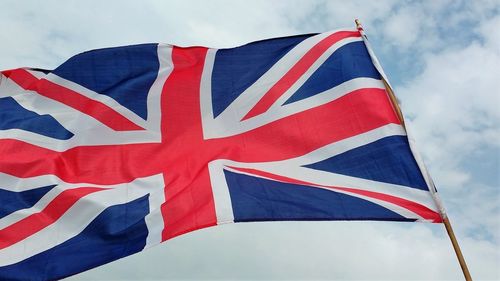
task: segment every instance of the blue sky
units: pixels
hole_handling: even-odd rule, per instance
[[[77,52],[98,48],[148,42],[163,42],[181,46],[198,45],[214,47],[233,47],[255,40],[303,33],[320,32],[345,27],[354,27],[354,18],[359,18],[401,101],[403,110],[449,214],[473,276],[477,280],[500,280],[500,91],[497,86],[500,73],[500,1],[261,1],[95,1],[3,1],[0,13],[0,70],[26,66],[52,69]],[[229,279],[289,280],[296,279],[385,279],[461,279],[461,273],[443,225],[415,223],[363,222],[282,222],[277,223],[252,223],[229,225],[199,231],[179,237],[144,252],[70,278],[74,280]]]

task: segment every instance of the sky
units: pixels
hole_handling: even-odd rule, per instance
[[[0,0],[0,70],[26,66],[52,69],[76,53],[97,48],[151,42],[160,42],[183,46],[233,47],[261,39],[306,33],[317,33],[345,27],[354,28],[354,19],[359,17],[400,101],[404,115],[433,178],[452,223],[474,280],[500,280],[500,92],[498,84],[500,77],[500,1],[198,1],[18,1]],[[331,279],[356,280],[459,280],[463,277],[443,224],[379,222],[274,222],[230,224],[197,231],[175,238],[148,250],[72,277],[67,280],[318,280]]]

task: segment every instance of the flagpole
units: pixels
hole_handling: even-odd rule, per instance
[[[461,268],[466,281],[472,281],[472,279],[462,252],[455,235],[449,219],[442,207],[440,211],[445,228],[450,239],[453,247]],[[402,112],[400,108],[399,103],[391,87],[382,74],[382,81],[385,87],[394,109],[403,127],[406,131],[406,128]],[[355,19],[356,28],[363,34],[363,28],[359,20]]]

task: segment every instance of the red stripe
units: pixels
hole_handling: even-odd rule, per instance
[[[10,70],[1,72],[7,77],[16,83],[21,87],[26,90],[30,90],[35,87],[33,86],[40,80],[24,69],[14,69]]]
[[[57,196],[40,212],[32,214],[25,218],[0,230],[0,250],[21,241],[55,222],[71,207],[81,198],[91,193],[103,190],[103,188],[84,187],[80,188],[70,189],[62,192]]]
[[[171,89],[170,99],[162,98],[164,114],[162,124],[163,128],[164,144],[137,144],[76,147],[63,152],[57,152],[20,141],[6,139],[0,140],[0,171],[19,177],[30,177],[53,173],[65,181],[73,183],[88,182],[99,184],[116,184],[167,171],[167,175],[182,178],[192,174],[195,166],[199,169],[211,161],[217,159],[229,159],[242,162],[259,162],[283,160],[303,155],[326,145],[379,127],[391,123],[400,124],[383,89],[363,89],[355,91],[329,103],[284,118],[247,132],[226,138],[203,140],[199,110],[187,83],[174,83],[182,79],[175,72],[173,80],[167,82],[166,88]],[[190,112],[198,109],[198,114]],[[189,176],[185,181],[192,181]],[[191,93],[187,95],[178,93]]]
[[[115,131],[121,131],[144,130],[144,129],[106,105],[98,101],[89,98],[79,93],[45,79],[39,79],[24,69],[17,69],[9,72],[9,78],[20,86],[26,90],[34,91],[41,95],[59,102],[71,107],[81,112],[94,118]]]
[[[39,176],[47,174],[55,175],[64,181],[70,183],[77,183],[86,182],[105,185],[129,182],[137,178],[154,175],[162,172],[165,166],[165,162],[169,152],[165,145],[159,144],[104,145],[100,146],[80,146],[61,152],[54,151],[18,140],[8,139],[0,139],[0,171],[17,177],[24,178]]]
[[[359,37],[361,36],[359,32],[341,31],[330,35],[322,40],[310,49],[287,73],[277,82],[247,114],[243,117],[242,121],[266,112],[274,102],[286,92],[319,58],[324,53],[333,45],[341,40],[352,37]]]
[[[14,69],[9,69],[11,70],[6,70],[0,71],[1,74],[8,78],[13,70]]]
[[[443,222],[441,216],[436,212],[423,205],[406,199],[395,196],[377,192],[363,190],[352,188],[332,186],[314,184],[309,182],[299,180],[255,169],[231,167],[227,166],[230,168],[242,172],[261,176],[270,179],[282,182],[303,185],[327,188],[333,190],[339,190],[360,195],[387,202],[404,208],[414,213],[427,220],[437,223]]]
[[[162,233],[162,241],[169,239],[187,232],[206,227],[216,225],[215,207],[207,164],[210,158],[216,156],[211,154],[210,147],[206,147],[203,141],[200,108],[200,82],[205,60],[207,49],[202,47],[184,48],[174,47],[172,51],[172,60],[174,67],[164,86],[162,96],[162,136],[165,143],[161,148],[165,153],[164,167],[165,185],[166,183],[165,194],[166,201],[162,206],[162,213],[164,220],[164,229]],[[202,156],[210,155],[208,159]]]
[[[165,180],[166,182],[165,195],[166,200],[161,209],[164,220],[164,230],[162,234],[162,241],[169,239],[194,230],[216,225],[217,220],[215,213],[215,208],[210,179],[207,166],[205,167],[192,178],[186,177],[182,178],[178,177],[178,173],[174,171],[169,175],[168,171],[165,172]]]

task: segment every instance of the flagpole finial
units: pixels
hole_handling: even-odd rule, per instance
[[[356,28],[359,29],[363,29],[361,24],[359,20],[360,19],[355,19]]]

